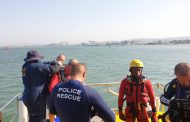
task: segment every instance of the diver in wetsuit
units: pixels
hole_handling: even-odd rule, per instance
[[[189,121],[190,117],[190,112],[187,112],[187,110],[184,114],[185,109],[186,109],[188,108],[187,104],[189,103],[187,99],[189,99],[190,87],[190,64],[186,63],[180,63],[175,66],[174,70],[176,77],[172,81],[168,83],[165,88],[164,93],[160,98],[161,103],[167,106],[169,106],[167,114],[168,112],[170,119],[170,121],[175,122],[179,122],[177,121],[183,120],[183,122]],[[186,103],[186,107],[184,108],[184,103]],[[188,114],[188,116],[184,115],[186,114]],[[178,106],[178,104],[180,105],[182,106]],[[179,115],[179,114],[183,114],[183,115]]]

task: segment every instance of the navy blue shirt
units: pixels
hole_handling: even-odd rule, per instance
[[[179,84],[179,82],[176,78],[172,80],[169,85],[167,89],[163,95],[162,95],[160,99],[162,104],[167,105],[169,105],[169,103],[173,96],[175,100],[176,99],[182,99],[187,98],[187,95],[188,97],[190,91],[190,87],[186,87]]]
[[[92,107],[99,113],[102,119],[106,122],[115,122],[115,116],[111,109],[109,108],[101,96],[93,89],[89,87],[83,85],[80,81],[70,80],[70,81],[63,83],[61,83],[54,88],[51,94],[50,105],[50,113],[55,114],[56,114],[60,117],[61,121],[62,122],[90,122],[91,116],[92,115],[91,111]]]
[[[32,107],[32,106],[39,95],[46,92],[45,90],[46,82],[47,84],[49,74],[57,73],[56,72],[60,70],[55,68],[54,68],[49,64],[44,63],[40,61],[29,61],[24,64],[22,68],[22,76],[24,87],[23,97],[22,98],[24,103],[28,108]]]

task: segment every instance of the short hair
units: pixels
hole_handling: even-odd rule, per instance
[[[68,63],[68,65],[73,65],[77,63],[79,63],[77,59],[70,59]]]
[[[58,60],[61,56],[67,57],[63,54],[63,53],[61,55],[60,53],[57,57]]]
[[[188,63],[183,62],[179,63],[175,66],[174,71],[174,73],[182,76],[186,76],[190,71],[190,64]]]
[[[71,69],[71,76],[75,76],[75,75],[83,73],[85,70],[86,72],[86,65],[83,63],[77,63],[73,65]]]

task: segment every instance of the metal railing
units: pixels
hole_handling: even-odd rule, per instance
[[[117,85],[121,84],[119,83],[121,82],[110,82],[106,83],[98,83],[86,84],[86,86],[106,86],[107,88],[107,92],[113,95],[118,96],[119,94],[111,89],[110,86]]]
[[[111,86],[120,85],[120,82],[110,82],[106,83],[98,83],[86,84],[84,85],[94,87],[101,86],[105,86],[108,93],[109,93],[115,96],[118,96],[118,93],[111,89]],[[18,104],[19,96],[23,93],[19,93],[17,94],[5,104],[0,108],[0,122],[2,122],[2,116],[3,118],[2,114],[2,110],[3,110],[11,103],[16,99],[17,103],[16,105],[17,107],[17,116],[18,114]],[[164,86],[163,84],[155,83],[154,85],[153,83],[153,87],[157,89],[161,89],[163,92]],[[162,112],[164,112],[164,107],[162,104]],[[10,119],[13,120],[15,116]]]
[[[87,86],[93,86],[91,87],[96,86],[106,86],[107,88],[107,92],[113,95],[118,96],[119,94],[111,89],[110,87],[116,85],[120,85],[121,82],[110,82],[106,83],[99,83],[85,84]],[[161,89],[163,92],[164,88],[165,85],[157,83],[155,83],[151,85],[155,86],[156,89]]]
[[[106,86],[107,88],[107,92],[113,95],[118,96],[119,94],[111,89],[110,87],[116,85],[120,85],[121,82],[109,82],[107,83],[97,83],[87,84],[85,85],[93,87],[100,86]],[[165,85],[164,84],[156,83],[151,84],[154,86],[152,87],[156,89],[153,90],[158,89],[160,93],[163,93]],[[165,107],[162,103],[161,108],[161,112],[164,113],[165,111]],[[114,110],[117,110],[117,108],[114,108]]]
[[[10,100],[0,108],[0,112],[1,111],[5,108],[14,100],[19,97],[22,93],[19,93],[17,94]]]
[[[2,122],[3,117],[2,113],[3,115],[2,110],[3,110],[11,103],[16,99],[17,103],[16,101],[17,111],[18,114],[18,104],[19,96],[23,93],[19,93],[17,94],[12,98],[5,104],[0,108],[0,122]],[[12,117],[11,119],[13,122],[13,118],[14,119],[16,115]]]

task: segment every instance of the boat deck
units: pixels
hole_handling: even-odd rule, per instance
[[[13,122],[27,122],[28,120],[27,110],[23,103],[20,99],[20,98],[22,94],[23,93],[19,93],[16,95],[9,101],[3,106],[0,109],[0,122],[4,122],[4,120],[7,121],[7,117],[6,112],[4,114],[4,110],[6,110],[7,106],[11,104],[13,104],[13,102],[16,102],[16,105],[13,105],[17,108],[12,112],[15,113],[11,115],[9,119],[8,117],[8,121]],[[108,93],[109,93],[116,97],[117,95],[118,97],[118,93],[112,90],[112,86],[115,86],[120,84],[120,82],[114,82],[110,83],[101,83],[87,84],[85,85],[93,87],[100,86],[106,87]],[[164,85],[156,83],[157,84],[153,84],[153,87],[156,94],[156,96],[159,96],[159,93],[157,92],[162,92],[164,87]],[[157,114],[159,115],[161,114],[165,111],[164,109],[164,105],[160,106],[159,99],[159,97],[157,97],[156,98],[157,111],[161,111]],[[94,116],[96,117],[92,118],[91,122],[103,122],[100,117]],[[122,122],[124,121],[120,120],[118,114],[117,109],[113,109],[114,113],[115,111],[116,118],[116,122]],[[147,108],[150,109],[150,107]],[[158,121],[161,122],[161,120]],[[151,122],[151,120],[149,121]]]

